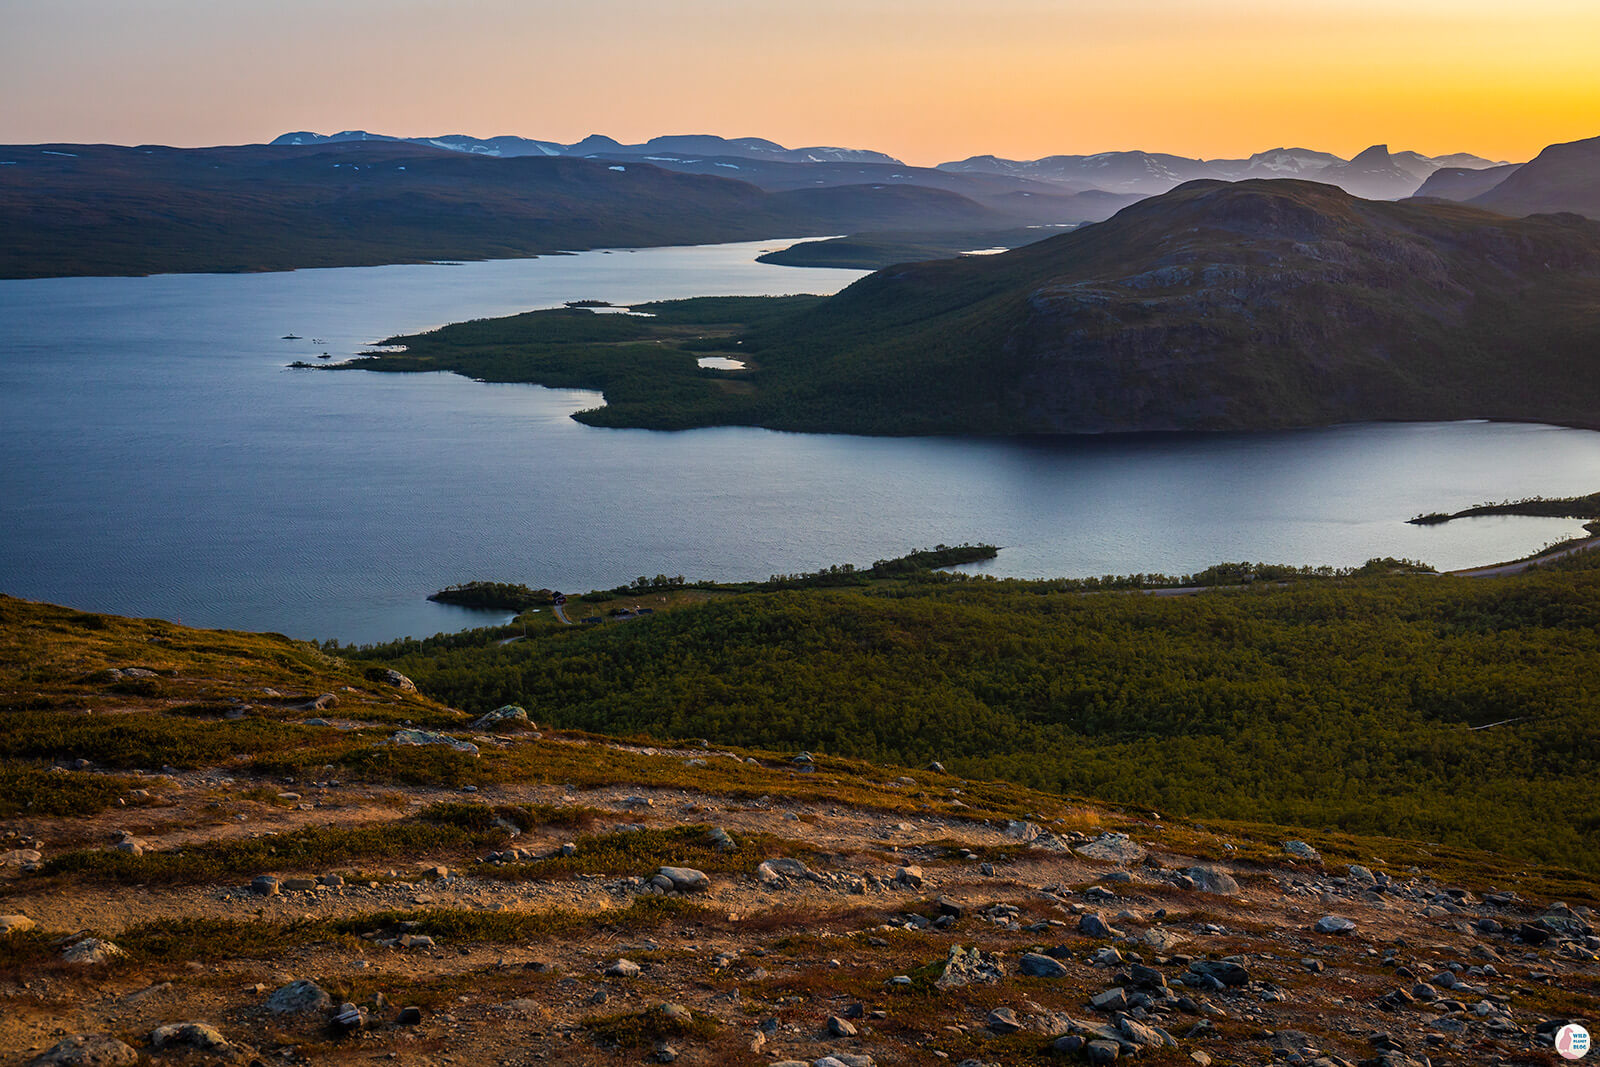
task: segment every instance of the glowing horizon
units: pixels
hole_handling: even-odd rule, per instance
[[[1592,76],[1592,44],[1600,38],[1600,5],[1574,0],[1528,0],[1514,11],[1486,0],[1411,0],[1402,12],[1375,0],[1306,0],[1291,6],[1259,0],[1123,0],[1112,10],[1051,0],[856,0],[773,0],[756,4],[717,0],[456,0],[301,0],[128,4],[115,0],[0,0],[8,34],[0,46],[0,92],[13,103],[0,118],[0,143],[96,142],[192,145],[255,143],[295,130],[363,129],[397,136],[510,134],[571,144],[596,131],[629,143],[676,132],[765,137],[792,147],[823,145],[884,151],[916,166],[986,154],[1017,158],[1136,149],[1205,158],[1235,158],[1281,146],[1329,151],[1348,158],[1376,142],[1433,155],[1465,151],[1496,160],[1527,160],[1548,144],[1600,135],[1600,80]]]

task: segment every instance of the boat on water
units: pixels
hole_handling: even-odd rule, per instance
[[[301,337],[292,333],[284,335],[281,339],[288,340],[297,340],[301,339]]]

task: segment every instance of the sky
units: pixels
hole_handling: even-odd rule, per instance
[[[767,137],[793,147],[824,145],[878,149],[920,166],[986,153],[1017,159],[1136,148],[1207,158],[1235,157],[1282,145],[1353,155],[1374,142],[1433,155],[1466,150],[1494,159],[1526,160],[1548,144],[1600,135],[1600,2],[1589,0],[799,0],[0,0],[0,143],[89,142],[191,146],[264,142],[286,131],[361,129],[404,136],[512,134],[570,143],[596,131],[630,143],[668,132]]]

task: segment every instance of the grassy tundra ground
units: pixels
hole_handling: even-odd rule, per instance
[[[1291,1054],[1332,1062],[1553,1062],[1549,1020],[1596,1017],[1600,986],[1590,908],[1600,900],[1594,875],[1452,845],[1332,829],[1296,830],[1095,803],[982,779],[950,755],[950,769],[880,765],[791,749],[618,739],[506,721],[489,725],[409,688],[402,677],[272,635],[201,631],[0,599],[0,832],[7,836],[0,893],[0,1048],[12,1063],[73,1062],[71,1048],[109,1047],[108,1062],[462,1063],[751,1063],[855,1056],[881,1063],[1082,1061],[1087,1040],[1159,1063],[1262,1062]],[[522,643],[560,661],[562,640],[588,650],[669,636],[681,663],[693,663],[695,630],[757,605],[776,631],[793,627],[792,598],[808,598],[844,620],[860,653],[945,634],[863,611],[851,596],[905,607],[940,592],[923,610],[983,621],[982,590],[895,581],[875,593],[824,590],[708,597],[632,623],[558,631]],[[1517,640],[1554,672],[1579,598],[1558,593],[1582,571],[1499,584],[1501,612],[1520,603],[1546,621]],[[1065,598],[1030,588],[1016,593],[1070,614],[1075,602],[1153,637],[1175,602],[1127,594]],[[1182,599],[1219,642],[1241,624],[1230,593]],[[1316,585],[1353,615],[1368,596],[1408,603],[1385,582]],[[616,689],[611,703],[643,713],[642,689],[602,656],[589,666]],[[1440,610],[1420,590],[1456,588],[1452,579],[1411,578],[1422,599],[1403,612],[1437,633]],[[477,749],[392,743],[408,725]],[[840,652],[800,631],[797,657],[824,665]],[[1024,631],[1054,625],[1034,611],[1008,639],[1026,663]],[[648,882],[662,867],[693,867],[707,883],[682,873],[660,890]],[[1456,603],[1449,614],[1468,632],[1489,616]],[[1564,815],[1557,805],[1525,823],[1530,839]],[[1344,935],[1314,929],[1328,915],[1354,923]],[[541,724],[564,713],[554,697],[535,709]],[[1309,593],[1281,590],[1283,617]]]

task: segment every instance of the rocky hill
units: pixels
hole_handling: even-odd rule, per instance
[[[5,763],[0,764],[0,1047],[14,1064],[311,1063],[923,1063],[1292,1062],[1316,1064],[1551,1063],[1554,1032],[1569,1018],[1595,1023],[1600,996],[1593,880],[1457,849],[1240,824],[1212,827],[954,776],[941,767],[888,768],[805,753],[733,749],[708,740],[664,744],[542,729],[519,707],[473,718],[420,695],[402,674],[357,666],[277,636],[193,630],[2,599],[6,655],[0,681]]]
[[[1600,226],[1572,215],[1512,219],[1465,206],[1419,202],[1392,204],[1359,200],[1328,185],[1287,181],[1196,182],[1125,209],[1112,219],[1002,255],[895,267],[864,279],[796,321],[757,337],[762,357],[750,381],[783,402],[752,420],[773,427],[881,432],[1088,432],[1269,429],[1353,421],[1488,418],[1594,425],[1600,392],[1590,387],[1600,335]]]
[[[1472,200],[1475,205],[1509,214],[1524,215],[1543,212],[1572,212],[1600,219],[1600,137],[1548,146],[1536,157],[1491,189]]]

